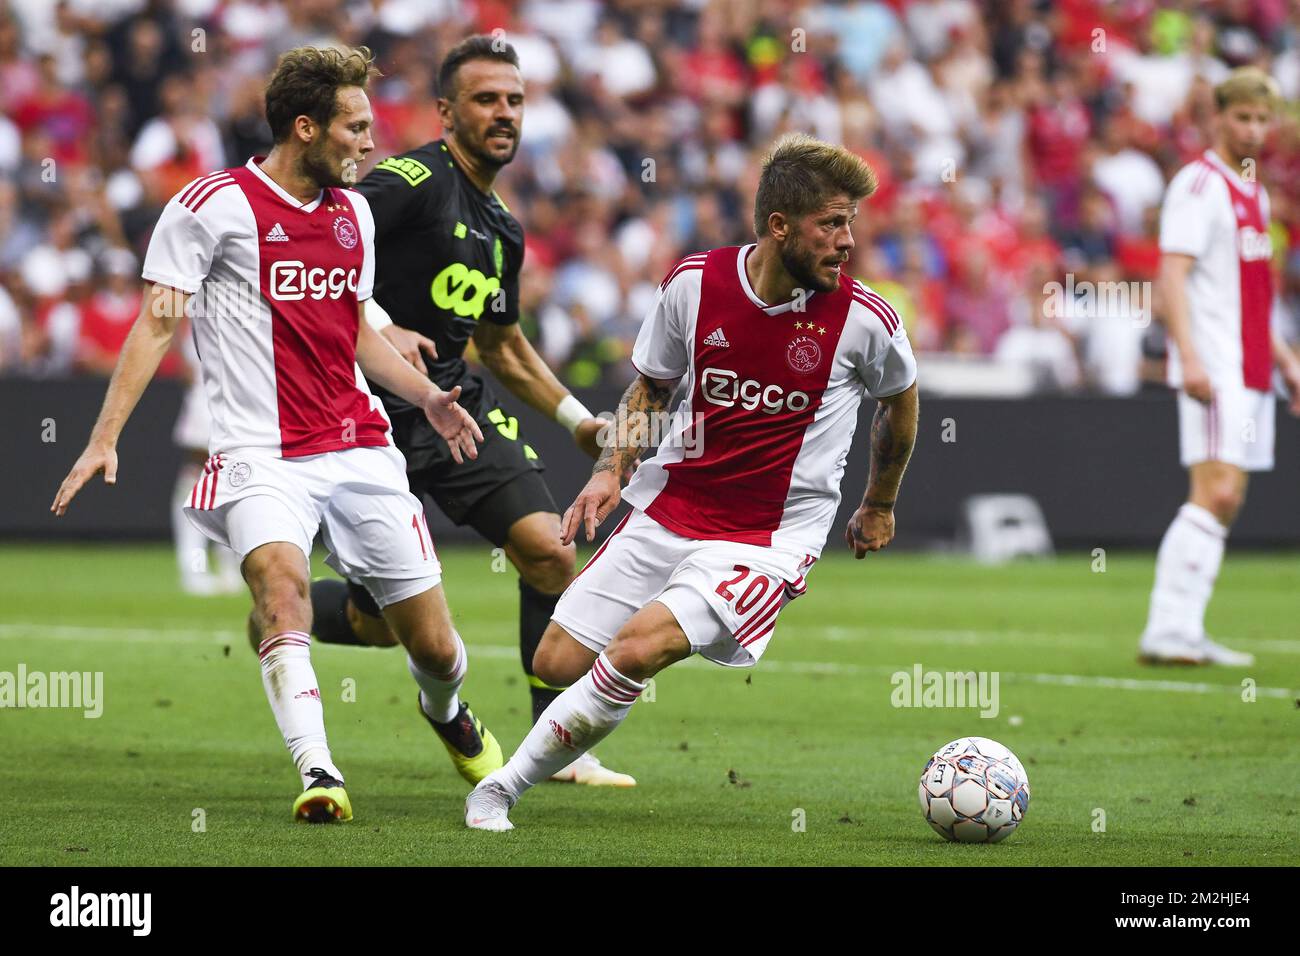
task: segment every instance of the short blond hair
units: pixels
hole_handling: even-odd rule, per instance
[[[1280,88],[1276,80],[1263,70],[1254,66],[1244,66],[1234,70],[1214,88],[1216,106],[1220,113],[1236,103],[1249,103],[1262,102],[1275,111],[1281,99]]]
[[[821,209],[834,195],[846,194],[855,202],[870,195],[877,188],[877,178],[870,166],[860,157],[846,148],[830,144],[803,133],[792,133],[781,137],[764,157],[754,205],[754,230],[758,237],[766,236],[768,219],[773,212],[779,212],[791,218],[798,218]]]

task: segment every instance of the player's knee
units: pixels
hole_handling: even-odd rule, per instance
[[[529,549],[520,551],[520,574],[529,585],[543,593],[554,594],[561,592],[573,578],[576,566],[576,545],[563,545],[558,538],[554,540],[534,541]]]
[[[262,623],[263,629],[279,630],[297,628],[310,627],[311,607],[309,595],[309,583],[305,576],[288,569],[267,569],[250,580],[251,589],[254,598],[256,619]]]
[[[618,633],[605,650],[606,657],[618,672],[629,679],[640,682],[652,677],[677,659],[670,644],[659,631],[632,626]]]
[[[556,687],[567,687],[579,680],[590,668],[593,654],[552,622],[544,634],[532,658],[532,673],[546,684]]]
[[[1209,509],[1224,526],[1232,524],[1243,503],[1244,496],[1241,491],[1232,485],[1226,484],[1213,486],[1210,494]]]

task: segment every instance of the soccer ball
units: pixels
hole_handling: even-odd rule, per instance
[[[947,840],[966,843],[999,842],[1015,831],[1026,813],[1030,796],[1029,784],[1023,766],[1011,751],[995,741],[981,737],[964,737],[947,744],[929,759],[921,776],[918,790],[920,803],[927,823]]]

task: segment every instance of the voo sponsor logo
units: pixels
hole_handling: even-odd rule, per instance
[[[765,385],[753,379],[741,380],[736,372],[728,369],[708,368],[703,371],[701,378],[701,389],[706,402],[722,407],[733,407],[738,404],[746,410],[762,409],[765,414],[775,414],[781,411],[799,412],[809,408],[811,398],[806,392],[796,390],[787,392],[779,385]]]
[[[356,293],[359,271],[355,268],[345,270],[339,266],[329,270],[319,267],[308,268],[301,260],[283,260],[272,263],[270,270],[271,298],[280,301],[294,301],[309,298],[316,300],[342,298],[346,292]]]

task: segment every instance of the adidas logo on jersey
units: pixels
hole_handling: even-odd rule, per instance
[[[712,332],[703,340],[703,344],[710,346],[728,348],[729,344],[720,326]]]
[[[289,241],[289,237],[282,227],[280,223],[276,222],[271,230],[264,236],[264,241],[269,242],[285,242]]]

